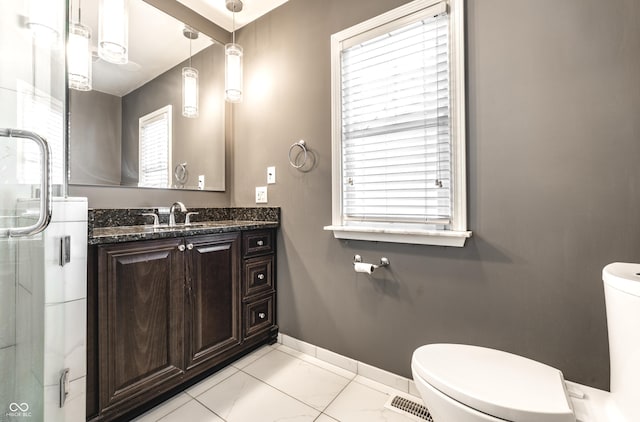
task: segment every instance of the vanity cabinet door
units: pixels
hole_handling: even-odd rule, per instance
[[[127,243],[98,247],[98,309],[99,397],[101,412],[117,407],[123,409],[151,399],[172,385],[176,385],[185,371],[183,342],[184,324],[184,253],[179,249],[182,239],[162,240]]]
[[[187,255],[186,288],[186,331],[185,335],[187,364],[189,372],[203,363],[210,364],[215,360],[221,361],[226,356],[220,356],[226,351],[240,344],[240,240],[239,233],[224,234],[186,238]]]

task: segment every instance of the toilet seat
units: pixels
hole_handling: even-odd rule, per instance
[[[423,380],[447,396],[475,410],[504,420],[522,422],[575,422],[575,418],[561,371],[549,366],[523,357],[500,351],[476,346],[455,344],[432,344],[418,348],[414,353],[412,360],[412,370]]]

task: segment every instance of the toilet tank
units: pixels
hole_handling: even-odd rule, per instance
[[[611,375],[610,382],[612,396],[624,414],[632,421],[640,421],[640,402],[639,398],[640,386],[640,264],[628,263],[613,263],[606,266],[603,270],[603,277],[607,318],[609,341]]]

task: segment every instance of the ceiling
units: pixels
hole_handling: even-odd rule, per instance
[[[233,14],[227,9],[225,0],[177,0],[181,3],[230,32],[233,32]],[[235,29],[238,29],[247,24],[257,19],[270,11],[287,2],[289,0],[242,0],[243,4],[243,11],[235,13]]]
[[[98,41],[98,0],[84,0],[82,4],[82,24],[89,26],[92,32],[91,42],[94,59],[92,71],[93,89],[102,92],[121,97],[136,89],[185,60],[189,58],[189,40],[181,34],[185,25],[179,21],[141,0],[129,1],[129,63],[122,65],[110,63],[97,57]],[[197,39],[192,41],[192,55],[213,44],[211,39],[201,34]],[[77,20],[77,3],[74,1],[74,5],[73,20]]]
[[[189,40],[182,35],[184,24],[152,6],[142,0],[133,0],[129,2],[129,63],[122,65],[111,64],[97,57],[98,41],[98,0],[85,0],[81,2],[82,10],[82,24],[89,26],[92,32],[91,42],[94,55],[92,82],[94,90],[121,97],[129,93],[189,58]],[[225,0],[176,0],[199,14],[230,32],[233,28],[233,17],[231,12],[227,10]],[[289,0],[243,0],[243,11],[235,13],[236,29],[240,28],[288,1]],[[199,38],[192,42],[191,50],[193,55],[214,43],[211,39],[201,34]],[[77,21],[77,11],[79,0],[71,0],[72,21]]]

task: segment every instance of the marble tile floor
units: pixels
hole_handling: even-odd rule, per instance
[[[218,421],[239,422],[258,422],[281,421],[353,422],[366,421],[414,422],[419,419],[386,408],[385,404],[391,395],[397,394],[421,403],[420,399],[278,343],[271,346],[264,346],[135,419],[136,422],[214,422]]]

